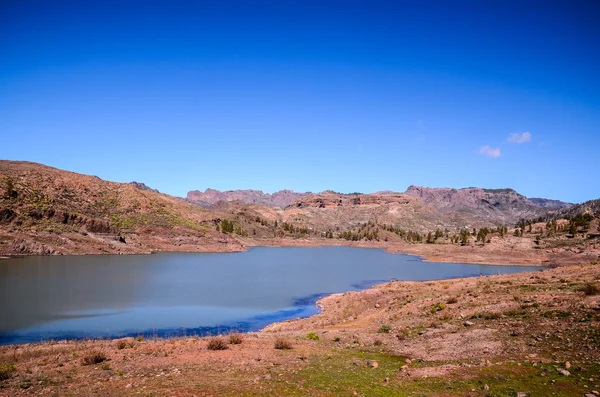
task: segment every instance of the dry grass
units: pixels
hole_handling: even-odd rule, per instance
[[[234,344],[237,345],[242,344],[244,339],[242,334],[238,333],[233,333],[229,335],[228,340],[230,344]]]
[[[107,356],[102,352],[98,351],[91,351],[82,358],[82,365],[91,365],[100,363],[107,360]]]
[[[600,288],[596,285],[593,283],[589,282],[585,284],[585,285],[582,289],[585,295],[590,296],[594,295],[598,295],[600,292]]]
[[[288,339],[282,338],[277,338],[274,344],[274,348],[276,349],[283,350],[289,350],[293,348],[292,344]]]
[[[208,350],[224,350],[228,349],[228,347],[226,341],[221,337],[215,337],[208,340],[207,347]]]

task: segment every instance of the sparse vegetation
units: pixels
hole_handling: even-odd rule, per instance
[[[377,331],[379,333],[387,333],[391,332],[392,328],[392,326],[388,324],[382,324]]]
[[[314,332],[310,331],[306,336],[307,339],[317,341],[319,340],[319,336]]]

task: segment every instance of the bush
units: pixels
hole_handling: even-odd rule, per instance
[[[384,324],[380,326],[377,332],[380,333],[388,333],[392,330],[392,326],[387,324]]]
[[[274,344],[275,349],[284,350],[288,350],[292,349],[292,345],[290,341],[284,338],[277,338]]]
[[[111,368],[110,369],[110,364],[105,362],[105,363],[102,364],[101,367],[102,370],[110,370]]]
[[[11,363],[9,364],[3,363],[5,364],[0,364],[0,380],[4,380],[9,379],[12,375],[12,373],[16,371],[16,369],[15,365]]]
[[[485,314],[484,312],[483,318],[486,320],[492,320],[501,318],[501,314],[497,312],[486,312]]]
[[[451,297],[447,299],[446,303],[449,304],[454,304],[458,302],[458,301],[456,297]]]
[[[585,284],[585,285],[582,289],[585,295],[590,296],[594,295],[598,295],[600,292],[600,290],[597,285],[594,284],[590,282],[589,282]]]
[[[82,360],[82,365],[90,365],[97,364],[103,362],[107,360],[107,356],[102,352],[98,351],[92,351],[84,356]]]
[[[306,336],[307,339],[317,341],[319,340],[319,336],[314,332],[309,332]]]
[[[131,339],[123,338],[125,339],[119,339],[116,343],[116,345],[117,349],[121,350],[127,348],[133,348],[134,344],[133,340]]]
[[[241,344],[243,341],[243,335],[239,333],[234,333],[229,335],[228,340],[230,344]]]
[[[223,338],[219,337],[210,338],[207,344],[207,349],[210,350],[225,350],[228,348],[227,344]]]
[[[333,340],[333,342],[340,342],[341,340],[341,338],[339,337],[335,337]]]
[[[144,341],[144,337],[142,335],[138,335],[136,338],[136,341],[140,342]]]
[[[432,305],[431,309],[431,313],[434,314],[445,309],[446,309],[446,304],[442,303],[437,303],[433,305]]]

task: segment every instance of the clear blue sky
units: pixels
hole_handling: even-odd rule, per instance
[[[0,0],[0,158],[33,161],[118,182],[141,181],[166,193],[183,196],[190,190],[254,188],[270,192],[285,188],[301,191],[402,191],[411,184],[439,187],[511,187],[528,196],[554,198],[577,202],[600,197],[600,1],[588,1],[322,1],[60,1]]]

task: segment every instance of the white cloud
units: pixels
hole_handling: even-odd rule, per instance
[[[485,145],[479,149],[478,153],[486,156],[496,158],[496,157],[500,157],[501,153],[500,148],[492,149],[489,145]]]
[[[530,132],[525,132],[521,133],[513,133],[509,135],[508,142],[511,143],[519,144],[524,143],[531,141],[531,136]]]

